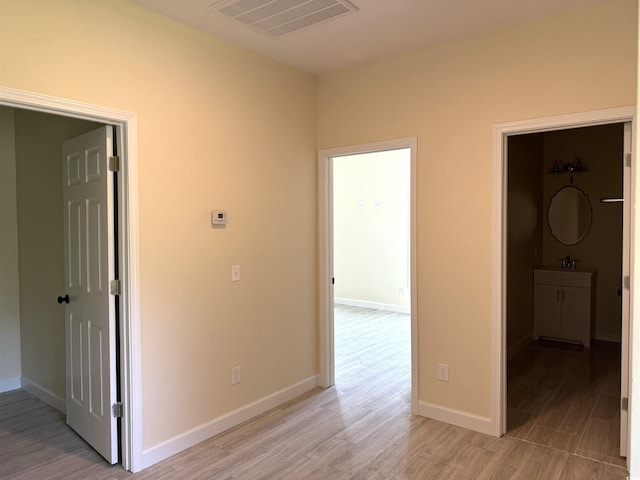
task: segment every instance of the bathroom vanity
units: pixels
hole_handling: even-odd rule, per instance
[[[581,342],[585,347],[590,348],[590,340],[594,337],[595,329],[594,315],[595,311],[595,299],[596,271],[591,269],[578,269],[547,267],[542,267],[534,269],[534,338],[544,337],[573,342]]]

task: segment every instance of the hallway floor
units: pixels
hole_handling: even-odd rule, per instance
[[[590,350],[577,345],[542,340],[528,344],[508,365],[508,431],[507,435],[581,456],[624,467],[627,459],[619,456],[620,407],[620,345],[616,343],[594,341]]]
[[[63,414],[21,390],[0,394],[0,478],[16,480],[62,479],[67,480],[467,480],[624,480],[628,475],[624,468],[552,447],[508,435],[498,438],[411,414],[410,391],[409,316],[341,306],[336,308],[336,362],[338,366],[336,386],[325,389],[318,388],[135,474],[124,471],[120,466],[110,466],[66,425]],[[575,398],[576,406],[593,391],[614,391],[609,371],[602,362],[614,360],[613,351],[590,360],[590,374],[576,367],[583,355],[566,351],[560,355],[575,359],[561,364],[568,374],[544,375],[551,372],[555,353],[532,346],[532,361],[513,364],[511,405],[524,413],[538,405],[538,411],[556,395],[568,395],[561,385],[574,382],[584,386]],[[531,414],[512,434],[533,431],[537,421]],[[528,395],[536,391],[525,388],[525,384],[552,389],[553,395],[546,397]],[[552,418],[554,428],[569,426],[571,416],[564,413],[562,419]],[[596,416],[591,414],[583,422],[588,426]],[[597,394],[591,410],[599,410]],[[585,379],[598,377],[597,385]]]

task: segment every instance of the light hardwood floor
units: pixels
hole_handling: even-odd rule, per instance
[[[89,479],[104,480],[127,479],[198,479],[243,480],[273,479],[292,480],[375,480],[426,479],[459,480],[518,479],[522,480],[561,479],[623,480],[627,475],[623,468],[511,436],[496,438],[410,414],[410,393],[409,316],[349,307],[336,307],[336,349],[337,383],[332,389],[317,389],[137,474],[132,474],[108,465],[66,426],[60,413],[20,390],[0,395],[0,479]]]

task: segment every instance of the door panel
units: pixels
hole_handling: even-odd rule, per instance
[[[111,406],[116,400],[115,349],[115,299],[109,292],[109,281],[115,277],[114,230],[113,174],[108,171],[108,158],[112,154],[113,136],[112,127],[106,126],[63,143],[63,190],[65,233],[65,274],[69,303],[65,306],[67,363],[67,423],[113,465],[118,459],[116,419],[111,415]]]

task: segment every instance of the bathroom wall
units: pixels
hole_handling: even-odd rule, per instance
[[[548,172],[557,158],[564,163],[579,158],[587,171],[573,176],[575,186],[581,189],[588,195],[592,210],[593,219],[590,231],[584,240],[573,246],[564,246],[552,236],[546,218],[546,210],[552,197],[558,189],[570,184],[570,174],[544,174],[544,180],[543,263],[548,266],[560,266],[559,259],[568,255],[579,260],[576,266],[584,268],[595,268],[597,273],[596,339],[619,341],[621,324],[621,298],[618,294],[621,284],[622,238],[622,203],[600,203],[601,198],[622,196],[623,164],[623,124],[608,125],[545,133],[544,138],[544,171]]]
[[[508,152],[507,264],[507,324],[507,344],[509,355],[513,355],[530,337],[533,326],[533,277],[532,272],[534,268],[542,263],[543,201],[542,195],[543,173],[540,167],[544,152],[543,134],[509,136]]]
[[[578,260],[577,267],[597,269],[596,304],[596,339],[620,342],[621,310],[621,298],[618,294],[621,284],[622,238],[622,203],[601,204],[601,197],[622,197],[623,139],[623,124],[609,125],[509,137],[508,150],[509,165],[507,259],[507,344],[512,354],[530,336],[532,329],[532,292],[533,286],[532,270],[537,266],[560,266],[560,259],[568,255]],[[586,171],[573,175],[573,185],[581,189],[588,195],[593,215],[592,225],[585,239],[573,246],[563,245],[551,235],[546,214],[551,198],[559,189],[571,184],[569,174],[549,174],[556,159],[564,163],[573,161],[579,157]],[[531,220],[533,212],[539,217]]]

